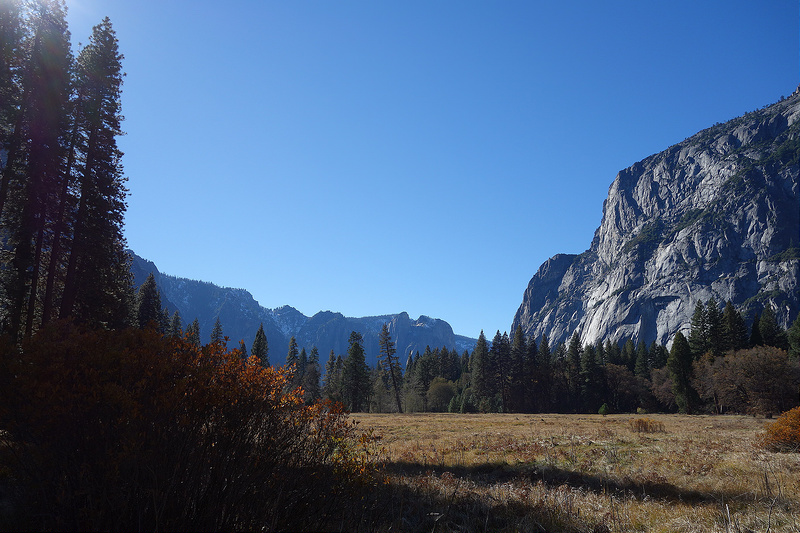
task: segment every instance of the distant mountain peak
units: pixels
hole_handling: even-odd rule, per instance
[[[166,305],[170,312],[179,311],[185,325],[197,318],[201,328],[201,340],[207,341],[215,321],[219,317],[225,335],[236,345],[241,339],[250,347],[259,325],[263,323],[269,346],[269,360],[275,364],[283,364],[288,350],[289,339],[294,336],[299,346],[308,349],[315,345],[324,358],[332,349],[336,354],[343,355],[347,352],[350,331],[357,331],[362,334],[368,363],[374,365],[379,352],[378,335],[384,322],[388,324],[399,353],[423,351],[426,346],[456,348],[473,350],[475,339],[455,335],[447,322],[422,315],[414,322],[406,312],[369,317],[353,318],[334,311],[320,311],[310,318],[288,304],[273,309],[263,308],[246,289],[220,287],[210,283],[160,273],[155,264],[129,251],[133,259],[132,270],[137,288],[152,271],[162,296],[162,303]]]

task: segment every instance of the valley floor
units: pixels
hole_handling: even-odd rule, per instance
[[[763,451],[755,445],[764,427],[773,421],[744,416],[625,415],[408,414],[354,414],[362,431],[372,432],[372,455],[385,466],[386,481],[377,513],[365,519],[378,530],[407,531],[462,531],[699,532],[800,532],[800,454],[778,454]]]

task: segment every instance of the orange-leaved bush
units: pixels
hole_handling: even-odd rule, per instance
[[[797,407],[785,412],[766,428],[759,440],[759,445],[767,450],[777,452],[796,452],[800,451],[800,407]]]
[[[219,343],[201,347],[148,330],[103,331],[82,330],[65,322],[43,329],[20,348],[5,342],[0,347],[0,462],[7,479],[0,481],[14,489],[10,526],[28,529],[123,530],[232,530],[319,529],[342,521],[350,499],[363,481],[365,459],[359,455],[358,435],[341,406],[322,403],[305,407],[301,391],[288,391],[289,372],[264,366],[254,356],[243,362],[238,351],[228,351]]]

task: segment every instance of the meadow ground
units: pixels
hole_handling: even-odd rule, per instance
[[[372,451],[385,468],[386,483],[373,516],[363,518],[379,529],[397,531],[478,531],[673,532],[800,532],[800,454],[767,453],[755,445],[768,420],[744,416],[626,415],[407,414],[355,414],[360,430],[373,430]]]

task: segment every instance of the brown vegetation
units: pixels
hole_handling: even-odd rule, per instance
[[[442,414],[393,415],[361,414],[353,416],[362,426],[375,429],[388,479],[376,530],[409,531],[538,531],[609,532],[636,531],[659,532],[743,532],[747,531],[800,532],[800,454],[775,454],[755,446],[764,426],[773,422],[746,416],[708,416],[654,415],[646,419],[629,415],[582,415]]]
[[[800,452],[800,406],[784,413],[772,424],[767,427],[760,440],[760,445],[766,449],[775,452]]]
[[[20,349],[8,343],[0,347],[0,430],[0,530],[247,530],[328,529],[357,520],[360,485],[373,484],[372,464],[366,462],[360,448],[369,442],[359,438],[342,408],[325,402],[305,407],[301,392],[288,389],[290,374],[283,369],[265,368],[255,356],[243,361],[238,350],[227,351],[221,343],[200,347],[179,339],[165,338],[153,330],[81,331],[65,323],[43,329]]]

